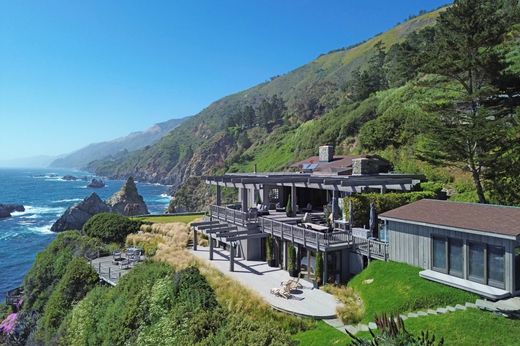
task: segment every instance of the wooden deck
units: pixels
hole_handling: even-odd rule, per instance
[[[113,286],[115,286],[121,277],[127,274],[131,269],[129,266],[128,269],[124,269],[120,268],[120,266],[113,263],[113,256],[106,256],[104,257],[99,257],[90,261],[91,265],[98,274],[100,279],[101,280]]]

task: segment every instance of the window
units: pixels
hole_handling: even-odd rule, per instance
[[[478,282],[485,283],[484,269],[485,267],[485,246],[480,243],[474,243],[470,242],[469,245],[468,257],[469,261],[469,271],[468,275],[470,280]]]
[[[459,239],[449,239],[449,274],[454,276],[463,277],[463,241]]]
[[[488,281],[488,285],[493,286],[500,288],[504,288],[504,255],[505,251],[504,247],[488,245],[487,254]]]
[[[438,238],[434,237],[433,240],[433,261],[432,266],[434,270],[445,272],[447,271],[447,267],[446,244],[446,239],[442,238]]]
[[[516,247],[514,250],[514,254],[515,276],[515,288],[516,290],[520,290],[520,247]]]

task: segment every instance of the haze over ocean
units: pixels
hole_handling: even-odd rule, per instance
[[[65,175],[73,175],[77,177],[90,176],[89,173],[75,171],[55,169],[0,169],[0,203],[9,204],[9,203],[24,204],[26,212],[15,212],[11,218],[0,219],[0,301],[3,301],[6,291],[19,286],[22,282],[24,276],[31,266],[37,253],[45,248],[54,238],[56,234],[51,232],[50,228],[54,221],[69,207],[77,203],[95,191],[102,199],[106,199],[122,187],[123,181],[115,180],[106,180],[106,188],[94,189],[85,187],[88,182],[83,180],[67,181],[60,179]],[[166,194],[168,186],[137,183],[138,190],[143,197],[151,213],[162,213],[167,206],[169,198]]]

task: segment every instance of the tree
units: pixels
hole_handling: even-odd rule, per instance
[[[353,71],[352,78],[347,88],[350,91],[351,97],[354,101],[360,101],[365,99],[373,93],[377,91],[383,90],[388,88],[388,83],[384,67],[386,55],[384,44],[379,40],[374,46],[374,52],[368,61],[366,68],[362,70],[359,68]]]
[[[115,242],[122,243],[124,242],[127,235],[131,233],[136,233],[140,230],[141,221],[132,220],[122,215],[111,213],[101,213],[95,215],[88,220],[83,227],[82,231],[87,235],[91,237],[98,238],[105,243]]]
[[[503,74],[504,68],[503,59],[496,48],[517,18],[517,4],[504,0],[459,0],[440,15],[435,31],[434,43],[426,50],[426,62],[423,66],[423,71],[444,77],[447,82],[458,86],[459,95],[454,102],[439,110],[437,120],[432,122],[430,136],[433,145],[447,163],[465,162],[472,176],[480,203],[487,203],[482,180],[484,168],[489,166],[489,159],[506,148],[502,147],[505,132],[510,125],[511,108],[504,104],[510,102],[514,94],[511,86],[515,82]],[[486,106],[492,100],[497,101],[494,105]]]

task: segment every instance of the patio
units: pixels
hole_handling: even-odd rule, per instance
[[[290,299],[286,299],[272,295],[270,289],[280,287],[280,282],[291,279],[287,272],[277,267],[269,267],[265,261],[248,261],[241,258],[235,259],[235,271],[229,272],[229,252],[221,249],[214,249],[214,258],[211,262],[209,259],[209,248],[199,246],[197,250],[190,250],[193,255],[205,260],[225,275],[229,276],[255,292],[275,309],[281,311],[297,315],[319,319],[331,319],[336,318],[336,308],[339,304],[335,297],[319,289],[314,289],[312,283],[304,280],[299,280],[304,289],[292,291],[294,298]]]

